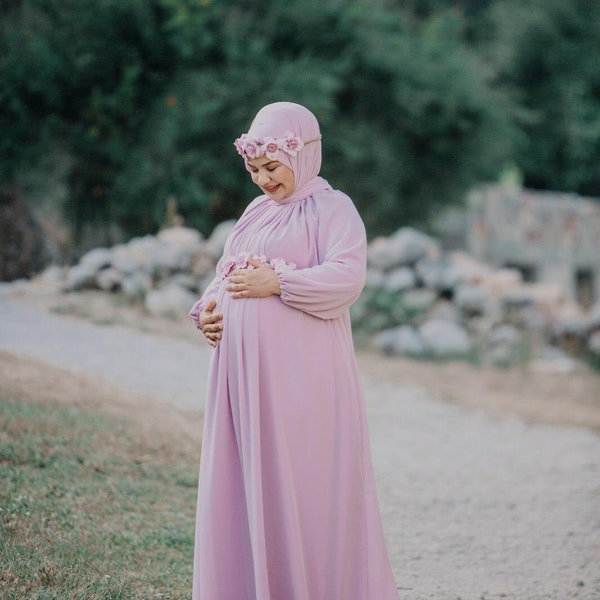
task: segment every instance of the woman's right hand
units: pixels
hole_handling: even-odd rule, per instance
[[[216,306],[216,301],[211,299],[199,315],[200,329],[204,335],[207,341],[212,347],[216,347],[218,342],[221,338],[223,327],[222,323],[223,315],[222,313],[213,313]]]

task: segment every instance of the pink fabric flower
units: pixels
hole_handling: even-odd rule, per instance
[[[276,160],[279,154],[280,146],[277,140],[271,137],[268,137],[264,140],[262,148],[264,149],[265,156],[270,160]]]
[[[283,140],[283,150],[288,154],[293,157],[304,147],[304,143],[300,137],[295,136],[293,132],[286,132],[285,137]]]
[[[260,145],[254,140],[245,142],[244,151],[246,156],[251,159],[258,157],[261,154],[260,149]]]
[[[242,156],[244,155],[244,151],[247,138],[247,134],[243,134],[233,142],[237,152]]]
[[[288,263],[282,258],[277,258],[269,260],[264,254],[256,255],[251,255],[248,251],[235,256],[228,256],[224,262],[220,272],[222,279],[229,277],[235,270],[242,269],[251,270],[257,268],[248,261],[251,260],[258,261],[262,263],[267,264],[273,268],[287,267],[291,269],[296,269],[296,265],[293,263]]]

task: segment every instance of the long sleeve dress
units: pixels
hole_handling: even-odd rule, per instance
[[[398,597],[383,536],[373,474],[363,396],[352,342],[349,309],[361,292],[365,280],[366,238],[363,224],[350,198],[330,188],[298,201],[276,202],[262,195],[250,204],[229,237],[215,277],[192,312],[197,314],[212,297],[218,302],[215,312],[223,312],[223,332],[211,362],[201,458],[194,567],[194,600],[394,600]],[[236,267],[244,267],[248,256],[272,263],[280,278],[281,296],[233,300],[226,289],[228,276]]]

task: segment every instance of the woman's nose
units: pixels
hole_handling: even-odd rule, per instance
[[[259,185],[263,185],[269,182],[270,180],[268,173],[264,172],[259,172],[257,176]]]

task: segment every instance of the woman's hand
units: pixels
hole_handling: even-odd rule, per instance
[[[223,327],[222,323],[223,315],[222,313],[213,313],[216,306],[216,301],[211,299],[199,315],[200,329],[204,335],[208,343],[213,347],[217,347],[217,342],[221,339]]]
[[[228,284],[227,291],[230,292],[233,299],[246,298],[258,298],[281,294],[281,290],[278,276],[272,267],[260,261],[252,259],[248,259],[248,263],[255,267],[254,269],[236,269],[228,278]]]

